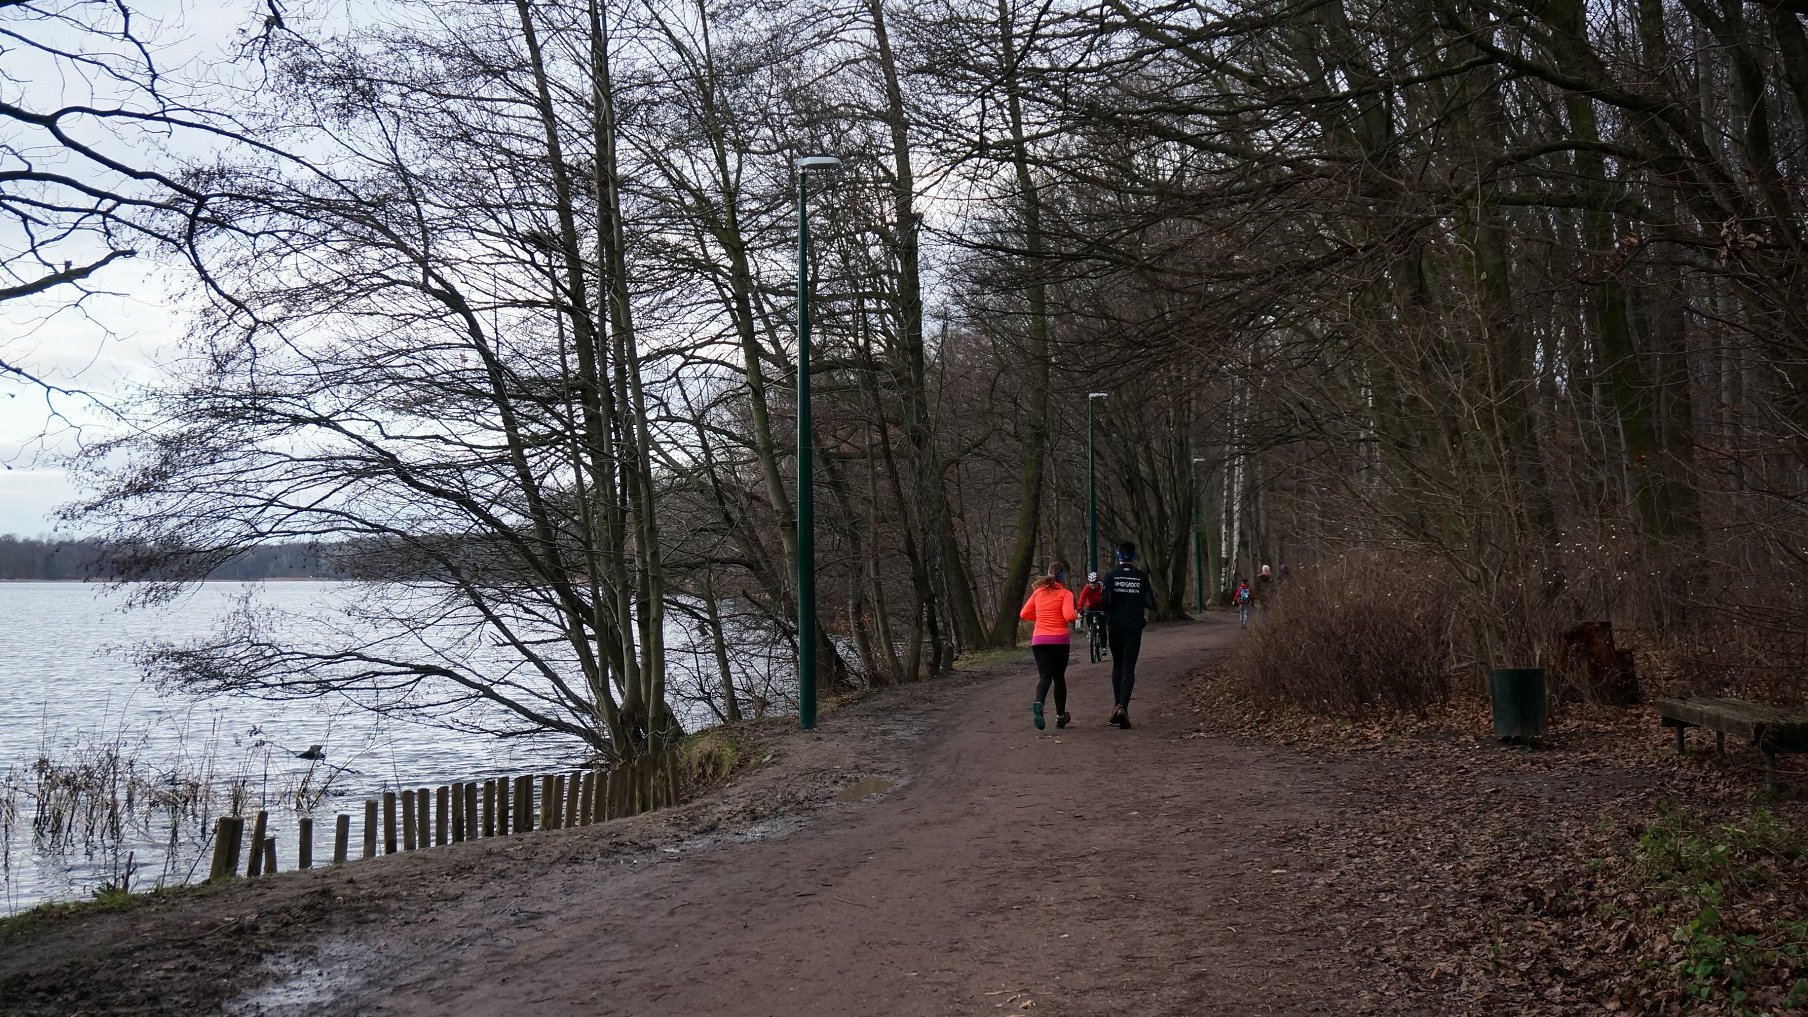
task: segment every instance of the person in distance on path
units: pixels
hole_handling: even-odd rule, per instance
[[[1069,629],[1077,617],[1074,594],[1065,586],[1066,566],[1064,562],[1057,560],[1050,563],[1046,574],[1035,582],[1030,595],[1020,612],[1020,617],[1035,622],[1031,645],[1038,672],[1038,686],[1032,708],[1034,725],[1039,731],[1045,728],[1044,701],[1052,686],[1055,698],[1057,728],[1064,728],[1071,721],[1066,706],[1065,672],[1069,661],[1070,642]]]
[[[1077,595],[1077,608],[1083,620],[1090,624],[1094,615],[1102,610],[1103,588],[1099,573],[1095,572],[1088,572],[1087,581]]]
[[[1128,711],[1135,679],[1135,667],[1143,631],[1146,626],[1146,611],[1155,606],[1153,586],[1148,574],[1136,566],[1137,553],[1133,543],[1123,542],[1116,551],[1117,567],[1102,578],[1115,705],[1108,722],[1127,730],[1131,726]]]

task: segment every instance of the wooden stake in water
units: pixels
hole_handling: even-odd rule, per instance
[[[365,800],[364,815],[363,840],[362,858],[368,858],[374,857],[376,853],[377,837],[378,804],[375,799]]]
[[[313,819],[301,816],[298,820],[297,845],[297,869],[306,870],[312,867],[312,853]]]
[[[385,791],[382,796],[385,855],[392,855],[397,852],[397,792]]]
[[[351,818],[349,814],[340,813],[336,818],[333,859],[333,865],[343,864],[348,860],[349,840]]]
[[[218,817],[216,824],[214,849],[210,865],[209,880],[217,879],[230,873],[235,874],[239,847],[238,841],[241,834],[242,822],[238,817]]]
[[[266,839],[268,812],[261,809],[255,816],[250,845],[250,855],[247,872],[248,877],[256,877],[262,875],[264,870],[264,843]]]

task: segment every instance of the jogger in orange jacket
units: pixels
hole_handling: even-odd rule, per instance
[[[1065,586],[1066,564],[1057,560],[1050,563],[1046,574],[1037,580],[1028,599],[1020,612],[1020,617],[1035,622],[1031,645],[1039,676],[1036,696],[1032,708],[1034,725],[1039,730],[1045,728],[1044,701],[1052,686],[1054,692],[1057,728],[1065,727],[1071,720],[1066,708],[1065,672],[1069,659],[1071,626],[1078,616],[1072,592]]]

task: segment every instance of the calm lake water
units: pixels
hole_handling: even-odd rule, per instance
[[[214,816],[229,811],[223,797],[204,819],[146,811],[142,803],[161,786],[195,778],[216,789],[236,784],[243,790],[247,809],[269,808],[282,869],[294,866],[296,818],[307,813],[317,817],[315,858],[330,858],[331,814],[360,811],[361,800],[387,790],[577,765],[578,749],[571,741],[502,740],[378,716],[344,701],[273,703],[238,697],[203,699],[160,690],[143,680],[130,655],[139,643],[204,636],[246,594],[299,618],[331,618],[356,585],[330,582],[212,583],[169,605],[125,611],[119,596],[87,583],[0,583],[0,809],[0,870],[5,875],[0,914],[51,900],[84,897],[103,882],[118,882],[131,856],[133,890],[189,880]],[[133,768],[138,810],[148,817],[88,836],[49,852],[32,826],[43,781],[35,775],[38,759],[102,767],[114,745]],[[317,743],[326,747],[323,764],[297,759],[295,754]],[[71,821],[76,828],[93,830],[95,818],[89,813]],[[694,710],[681,710],[689,727],[708,722]]]

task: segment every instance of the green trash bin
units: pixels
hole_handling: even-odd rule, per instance
[[[1543,737],[1547,733],[1548,703],[1546,691],[1546,672],[1544,668],[1502,668],[1489,671],[1489,679],[1495,735],[1498,739],[1524,741]]]

